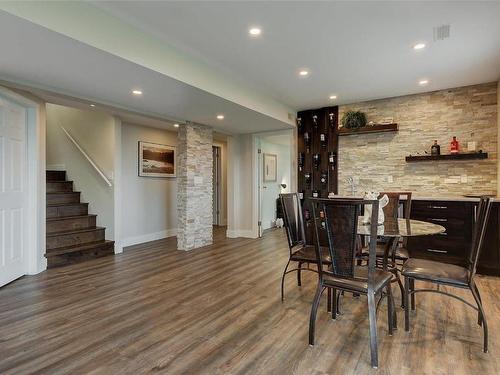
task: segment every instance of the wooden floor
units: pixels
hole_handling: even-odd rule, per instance
[[[223,232],[216,232],[216,245],[189,252],[175,251],[175,239],[163,240],[127,249],[124,254],[48,271],[36,276],[22,278],[0,289],[0,374],[132,374],[151,373],[186,374],[499,374],[500,367],[500,278],[482,277],[478,280],[490,325],[490,353],[482,354],[482,331],[476,323],[476,313],[459,302],[442,296],[426,294],[417,295],[417,310],[408,335],[403,328],[403,311],[398,309],[399,329],[391,338],[387,334],[385,303],[380,308],[378,321],[380,368],[374,371],[370,366],[366,299],[346,296],[343,315],[336,321],[329,319],[323,299],[318,316],[316,346],[309,348],[307,340],[309,311],[316,281],[315,274],[304,275],[302,288],[297,287],[295,275],[289,274],[286,285],[286,302],[280,302],[279,282],[288,251],[284,234],[280,229],[268,233],[260,240],[223,238]],[[394,288],[399,303],[400,293]]]

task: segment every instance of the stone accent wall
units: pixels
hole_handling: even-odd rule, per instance
[[[491,83],[372,101],[340,106],[339,111],[339,119],[346,110],[359,110],[365,112],[369,121],[377,122],[384,118],[393,117],[394,122],[399,123],[399,131],[390,133],[364,134],[339,137],[339,194],[350,194],[350,188],[345,180],[350,176],[357,177],[358,194],[366,190],[410,190],[421,196],[452,196],[470,193],[482,193],[497,194],[497,82]],[[441,147],[441,154],[449,153],[449,147],[452,136],[457,136],[461,149],[466,151],[468,141],[476,141],[477,148],[489,153],[489,158],[485,160],[457,161],[442,161],[405,163],[405,155],[429,152],[431,145],[436,138]]]
[[[178,250],[189,250],[212,244],[213,240],[212,227],[213,220],[212,179],[213,158],[212,154],[213,132],[211,128],[205,126],[190,124],[180,126],[178,136],[177,198],[178,223],[177,244]]]

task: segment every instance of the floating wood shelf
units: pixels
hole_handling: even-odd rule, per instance
[[[482,152],[475,152],[473,153],[462,153],[454,154],[438,155],[434,156],[430,155],[423,155],[413,156],[411,155],[406,157],[406,162],[414,162],[433,161],[437,161],[444,160],[448,161],[453,160],[463,160],[484,159],[488,159],[488,153]]]
[[[343,136],[359,134],[370,133],[393,132],[398,131],[398,123],[393,123],[391,124],[385,124],[367,125],[364,127],[357,129],[340,128],[338,131],[338,136]]]

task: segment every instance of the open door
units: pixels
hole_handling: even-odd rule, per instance
[[[28,269],[27,239],[28,235],[27,214],[28,208],[27,163],[27,109],[20,106],[0,96],[0,287],[26,274]]]

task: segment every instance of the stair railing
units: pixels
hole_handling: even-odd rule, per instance
[[[104,180],[109,187],[112,187],[112,183],[109,179],[101,170],[97,165],[78,143],[65,128],[61,126],[61,128],[66,135],[76,147],[92,166]]]

